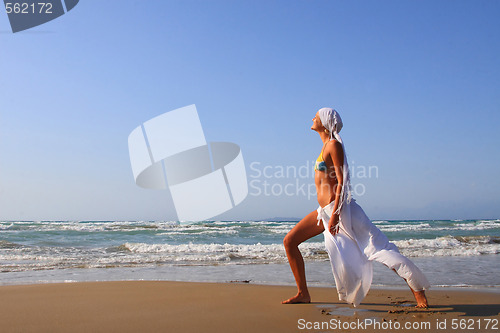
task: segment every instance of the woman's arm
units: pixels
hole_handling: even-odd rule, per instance
[[[339,222],[339,213],[336,213],[339,207],[344,179],[343,180],[343,175],[344,155],[341,143],[336,140],[326,145],[325,150],[326,155],[330,158],[333,163],[333,169],[330,171],[329,169],[329,177],[333,177],[336,176],[338,182],[332,192],[331,190],[332,196],[330,202],[335,201],[334,204],[332,214],[329,223],[328,227],[330,232],[334,235],[338,232],[337,226]],[[330,174],[334,172],[336,174]]]

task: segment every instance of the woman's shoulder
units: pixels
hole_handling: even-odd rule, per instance
[[[340,151],[341,153],[342,149],[342,144],[338,141],[336,139],[332,139],[326,144],[325,149],[333,153],[333,152]]]
[[[336,147],[340,146],[341,148],[342,144],[339,141],[333,138],[325,145],[328,146],[332,147]]]

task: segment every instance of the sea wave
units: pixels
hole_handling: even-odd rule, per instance
[[[185,224],[175,221],[2,221],[0,225],[0,231],[5,232],[41,231],[45,232],[62,231],[91,232],[135,232],[140,231],[178,234],[187,233],[227,233],[228,230],[233,230],[229,233],[248,232],[264,232],[284,235],[298,222],[294,221],[214,221]],[[453,232],[462,231],[480,231],[496,229],[500,231],[500,220],[489,220],[417,221],[398,221],[376,220],[372,222],[382,231],[394,233],[403,232],[433,232],[437,233],[447,231]]]
[[[98,268],[167,265],[216,265],[286,263],[287,258],[282,242],[284,236],[298,221],[206,221],[190,224],[184,224],[173,221],[0,221],[0,271],[16,271],[67,268]],[[401,253],[409,257],[445,257],[493,255],[500,255],[500,220],[395,221],[379,220],[373,222],[398,246]],[[299,246],[305,260],[314,261],[328,260],[321,234]]]
[[[68,231],[91,232],[121,231],[142,230],[147,230],[168,229],[180,226],[179,222],[171,221],[164,222],[126,221],[21,221],[17,222],[0,222],[0,230],[7,231],[44,231]]]
[[[167,221],[163,222],[159,221],[148,222],[142,221],[41,221],[37,222],[0,222],[0,230],[6,232],[58,232],[62,231],[91,232],[135,232],[139,231],[154,232],[160,232],[164,234],[201,233],[199,234],[220,233],[237,233],[240,231],[269,232],[282,234],[286,234],[293,226],[297,222],[259,222],[251,221],[229,222],[202,222],[191,224],[184,224],[174,221]]]
[[[11,242],[4,240],[0,240],[0,249],[11,249],[20,248],[23,246],[20,244],[16,244],[18,243]]]
[[[472,256],[494,254],[500,254],[500,237],[490,236],[445,236],[432,239],[413,239],[394,241],[393,243],[397,245],[403,255],[414,257],[458,256]]]
[[[287,263],[287,257],[282,243],[265,244],[259,243],[252,244],[206,243],[199,244],[191,243],[177,245],[158,243],[154,244],[126,242],[122,244],[103,247],[87,248],[47,246],[22,246],[16,243],[0,241],[0,263],[2,272],[50,269],[73,268],[98,268],[170,265],[217,265]],[[413,239],[394,241],[403,255],[410,257],[431,257],[495,255],[500,254],[500,237],[488,236],[447,236],[431,239]],[[329,259],[323,242],[313,242],[309,241],[299,245],[302,255],[306,261],[325,261]]]
[[[481,231],[493,229],[500,229],[500,221],[496,220],[480,220],[476,221],[472,221],[466,222],[462,221],[458,222],[444,221],[424,221],[406,222],[378,223],[377,226],[382,232],[410,232],[417,231],[422,232],[426,231],[436,233],[446,231],[450,232],[465,231]]]
[[[192,243],[179,245],[161,244],[126,243],[120,246],[124,251],[128,251],[132,253],[151,254],[163,254],[165,258],[170,257],[175,261],[181,261],[185,260],[190,261],[229,261],[237,259],[264,262],[282,262],[286,260],[286,254],[282,244],[263,244],[259,243],[255,244],[217,244],[213,243],[209,244],[194,244]],[[304,258],[319,259],[327,258],[326,250],[324,248],[324,244],[319,242],[306,242],[299,246]]]
[[[90,248],[86,249],[73,247],[58,248],[54,247],[30,247],[16,248],[12,247],[7,250],[0,251],[0,262],[3,272],[63,268],[101,268],[158,265],[203,265],[285,263],[287,259],[284,248],[282,244],[251,244],[247,245],[237,244],[185,244],[179,245],[135,243],[125,243],[120,245],[103,248]],[[327,256],[323,243],[311,242],[299,245],[304,257],[308,260],[326,260]]]

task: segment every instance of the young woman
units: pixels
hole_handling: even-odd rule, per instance
[[[428,307],[425,291],[430,285],[423,273],[409,259],[402,255],[394,244],[389,242],[387,238],[368,218],[362,209],[350,196],[350,181],[346,155],[343,143],[339,133],[343,125],[339,114],[331,108],[322,108],[315,115],[311,129],[317,132],[323,142],[323,146],[315,165],[315,181],[319,208],[306,216],[284,237],[284,244],[289,262],[298,288],[298,294],[282,302],[283,304],[302,303],[309,303],[311,299],[307,286],[303,258],[298,248],[299,244],[323,232],[325,239],[325,243],[330,260],[339,298],[357,306],[366,295],[370,287],[372,279],[372,270],[371,261],[375,260],[384,264],[393,270],[406,281],[416,299],[418,308]]]

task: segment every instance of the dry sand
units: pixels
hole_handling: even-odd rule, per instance
[[[142,281],[124,282],[102,282],[5,286],[0,287],[0,332],[214,332],[384,332],[388,331],[433,332],[500,332],[500,293],[470,290],[430,290],[427,295],[431,307],[426,310],[414,308],[415,302],[409,290],[390,290],[372,289],[359,307],[355,308],[338,301],[334,288],[310,287],[313,303],[309,304],[281,305],[280,301],[296,294],[296,287],[256,285],[241,283],[146,282]],[[420,325],[418,330],[407,330],[404,325]],[[378,324],[365,324],[376,320]]]

